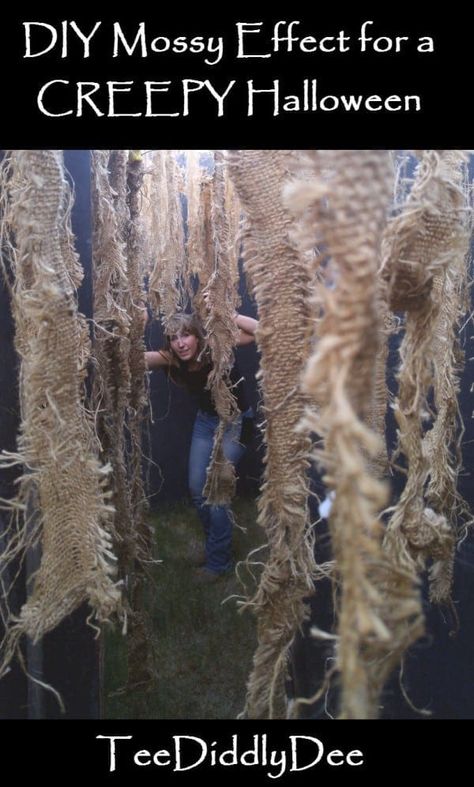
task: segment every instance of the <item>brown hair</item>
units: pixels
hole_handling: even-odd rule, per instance
[[[186,331],[194,335],[198,340],[198,357],[201,356],[207,347],[205,332],[199,317],[195,312],[190,313],[178,312],[173,315],[168,322],[166,334],[166,349],[174,355],[171,345],[171,337],[176,334]]]

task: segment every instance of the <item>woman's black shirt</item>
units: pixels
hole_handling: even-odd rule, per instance
[[[208,377],[213,367],[212,362],[206,362],[199,368],[195,370],[189,370],[187,362],[180,362],[178,366],[169,367],[171,379],[176,383],[185,387],[190,393],[196,401],[199,409],[212,415],[217,415],[210,390],[206,388]],[[229,376],[230,383],[233,392],[236,397],[238,407],[241,412],[245,412],[249,409],[249,405],[245,390],[245,382],[237,364],[238,363],[234,363]]]

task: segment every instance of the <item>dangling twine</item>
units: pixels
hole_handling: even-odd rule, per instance
[[[437,321],[433,333],[433,375],[434,403],[436,414],[433,426],[423,437],[423,452],[426,456],[429,467],[429,478],[425,496],[428,505],[431,509],[445,517],[457,541],[472,520],[472,513],[456,487],[462,463],[461,445],[464,429],[458,402],[460,387],[460,378],[464,364],[464,354],[459,341],[459,329],[468,306],[467,299],[468,256],[453,255],[451,266],[446,270],[444,282],[438,276],[434,283],[433,292],[439,300],[440,307]],[[446,602],[450,596],[453,575],[454,553],[452,552],[447,560],[437,561],[430,567],[430,599],[436,603]]]
[[[200,210],[198,218],[198,229],[193,225],[189,224],[189,243],[193,244],[188,247],[190,269],[198,276],[198,288],[193,299],[193,307],[199,316],[204,326],[209,316],[208,308],[204,297],[204,293],[214,271],[215,265],[214,232],[213,226],[214,182],[214,176],[205,175],[201,182],[201,193]]]
[[[241,226],[242,208],[234,185],[229,175],[228,168],[224,168],[224,186],[225,192],[224,203],[224,207],[226,219],[229,229],[227,252],[229,256],[229,269],[233,278],[233,289],[236,307],[240,302],[238,291],[240,274],[239,269],[239,256],[241,241]]]
[[[142,312],[144,295],[143,284],[144,275],[143,264],[144,251],[143,230],[140,213],[141,193],[144,171],[142,158],[136,150],[132,157],[126,151],[96,152],[94,159],[94,200],[95,210],[94,263],[96,334],[95,348],[97,367],[94,390],[99,414],[99,426],[104,454],[113,466],[113,493],[116,510],[115,527],[120,573],[127,583],[127,610],[129,618],[127,635],[128,687],[149,684],[154,676],[150,634],[145,609],[146,566],[151,562],[151,532],[146,520],[147,504],[142,476],[142,428],[146,403],[144,349]]]
[[[155,200],[154,209],[157,243],[155,264],[151,272],[149,282],[149,298],[152,307],[157,313],[159,309],[165,330],[170,319],[176,312],[184,310],[186,303],[189,299],[187,267],[184,238],[183,215],[181,199],[182,184],[182,175],[173,151],[157,151],[154,170],[151,176],[154,180],[153,199]]]
[[[375,309],[379,319],[379,342],[374,363],[372,399],[370,410],[365,421],[367,425],[379,438],[379,448],[374,455],[368,459],[368,466],[377,477],[382,478],[387,477],[389,466],[386,439],[386,418],[388,402],[388,390],[386,378],[387,361],[389,349],[388,342],[390,336],[397,327],[397,322],[393,317],[388,309],[386,287],[378,275],[376,283]]]
[[[188,229],[186,243],[189,271],[193,274],[199,274],[204,262],[204,237],[202,191],[205,175],[204,169],[200,165],[200,152],[196,150],[186,151],[185,193],[187,202],[187,225]]]
[[[336,650],[337,665],[341,675],[340,718],[375,718],[378,714],[379,695],[385,681],[405,650],[422,632],[421,603],[415,588],[415,575],[394,567],[382,550],[382,528],[379,515],[387,500],[387,487],[372,474],[369,462],[380,453],[380,439],[369,427],[376,393],[374,368],[379,350],[380,327],[378,310],[380,295],[377,286],[378,252],[389,199],[392,176],[387,151],[309,151],[305,163],[306,179],[287,194],[307,231],[317,227],[317,239],[325,248],[324,278],[316,298],[321,307],[321,317],[317,325],[318,341],[304,375],[304,390],[318,406],[318,411],[308,413],[303,424],[323,437],[323,447],[313,453],[324,474],[324,483],[336,495],[329,519],[338,585],[338,636]],[[308,171],[312,167],[313,179],[308,180]]]
[[[59,239],[60,246],[65,268],[70,278],[72,287],[78,289],[82,282],[84,277],[84,271],[78,254],[75,249],[75,239],[71,225],[71,214],[74,201],[74,195],[72,187],[66,187],[63,192],[63,203],[60,210]],[[79,312],[78,317],[84,317]]]
[[[127,170],[129,155],[128,150],[109,150],[108,170],[110,183],[112,191],[113,204],[120,238],[124,243],[126,236],[129,216],[127,206]]]
[[[314,559],[313,542],[307,507],[308,485],[306,476],[310,443],[308,434],[296,431],[303,414],[305,399],[299,385],[301,369],[309,354],[310,308],[308,304],[309,271],[305,260],[299,256],[289,237],[292,220],[282,201],[282,189],[288,178],[288,151],[228,151],[229,171],[247,218],[244,246],[245,269],[254,285],[253,293],[257,303],[259,315],[258,342],[261,353],[261,386],[264,399],[266,451],[264,481],[258,504],[258,520],[268,538],[269,554],[256,594],[244,607],[251,606],[257,617],[258,644],[248,685],[245,713],[250,718],[284,717],[287,713],[285,686],[288,656],[295,634],[309,612],[304,600],[313,592]]]
[[[463,191],[464,210],[460,213],[459,248],[453,248],[451,261],[446,267],[443,283],[440,276],[436,276],[433,287],[433,295],[439,306],[438,320],[433,332],[434,378],[433,382],[435,417],[432,429],[425,434],[424,441],[430,467],[430,476],[426,492],[427,503],[437,512],[445,515],[458,540],[463,537],[473,519],[469,507],[457,490],[457,483],[462,464],[462,453],[461,446],[464,433],[464,426],[459,407],[460,378],[464,367],[465,357],[460,341],[460,331],[470,308],[469,288],[470,243],[473,223],[472,199],[466,158],[461,157],[459,151],[444,151],[443,158],[448,173],[452,173],[453,180]],[[443,573],[443,566],[433,565],[429,574]],[[432,599],[437,601],[436,583],[431,582]]]
[[[387,271],[397,265],[395,253],[402,253],[402,261],[416,259],[420,279],[425,283],[422,290],[416,285],[416,299],[406,292],[407,315],[404,338],[400,350],[399,389],[394,408],[398,427],[398,453],[403,453],[408,467],[405,487],[390,519],[386,540],[387,548],[401,566],[422,571],[429,559],[435,561],[431,570],[431,596],[433,600],[449,603],[452,579],[457,517],[466,510],[455,488],[460,462],[456,431],[458,426],[455,329],[460,319],[459,295],[462,290],[462,275],[457,285],[455,278],[463,270],[469,243],[469,226],[467,206],[462,185],[462,170],[466,157],[461,151],[424,151],[405,208],[389,228],[386,238],[384,267]],[[438,417],[432,429],[427,432],[425,424],[434,418],[427,400],[433,387]]]
[[[198,288],[193,300],[193,306],[204,324],[208,317],[208,310],[203,295],[214,272],[216,251],[214,247],[216,236],[222,252],[228,257],[228,269],[233,278],[230,291],[235,305],[238,301],[237,293],[239,276],[238,261],[238,250],[241,207],[224,163],[218,163],[217,171],[214,164],[214,174],[210,175],[200,164],[200,151],[187,151],[186,182],[187,214],[188,231],[186,248],[187,252],[189,273],[198,276]],[[223,243],[221,235],[221,228],[214,227],[214,219],[222,224],[224,216],[228,239]],[[217,177],[220,181],[219,208],[215,208],[214,185]]]
[[[146,151],[146,166],[143,191],[143,208],[142,213],[146,240],[144,262],[146,274],[150,276],[161,259],[163,246],[167,230],[168,198],[168,192],[166,178],[166,151],[162,150]],[[154,291],[150,296],[150,305],[157,309],[158,292]],[[155,272],[155,276],[159,278],[158,267]],[[156,277],[155,284],[158,280]]]
[[[129,567],[128,595],[131,613],[127,635],[128,688],[150,687],[154,681],[155,673],[152,643],[152,628],[146,605],[146,592],[148,585],[149,566],[152,561],[152,530],[147,521],[148,505],[145,493],[142,471],[142,433],[147,397],[145,386],[145,349],[143,335],[142,308],[144,297],[144,272],[143,268],[144,250],[143,226],[141,220],[141,195],[144,173],[143,159],[135,150],[135,156],[129,156],[127,171],[127,204],[129,212],[127,231],[127,272],[128,288],[125,295],[127,310],[130,317],[129,339],[130,345],[129,363],[131,383],[127,414],[127,423],[129,439],[129,479],[132,519],[128,526],[134,531],[136,546],[135,559]]]
[[[128,162],[127,175],[127,205],[129,212],[126,240],[127,254],[127,290],[125,294],[125,303],[130,320],[129,329],[129,364],[131,381],[128,412],[128,429],[131,441],[131,496],[135,522],[142,521],[146,507],[141,468],[141,433],[144,411],[147,401],[145,386],[145,348],[143,336],[143,306],[144,296],[143,253],[144,241],[141,220],[141,191],[144,173],[143,160],[137,159],[135,151],[135,157]]]
[[[127,253],[124,235],[126,229],[127,207],[118,197],[126,198],[126,151],[104,151],[93,151],[92,166],[92,184],[94,224],[93,231],[94,345],[95,369],[93,395],[97,416],[97,422],[103,455],[112,465],[113,473],[111,478],[115,511],[114,532],[120,574],[123,578],[136,552],[135,532],[129,525],[133,520],[127,469],[124,428],[131,384],[130,365],[130,340],[129,335],[130,317],[127,311],[126,294],[128,290],[127,273]]]
[[[10,151],[7,158],[8,181],[3,183],[5,208],[3,235],[8,231],[14,242],[11,264],[15,277],[12,306],[17,331],[15,341],[21,360],[20,385],[21,422],[17,455],[0,457],[2,465],[22,464],[26,471],[20,479],[18,497],[10,503],[18,524],[30,493],[34,493],[39,501],[36,525],[31,529],[22,524],[2,559],[6,563],[41,538],[41,564],[35,575],[32,593],[16,618],[12,617],[1,647],[0,674],[5,674],[23,633],[36,642],[87,600],[97,621],[107,620],[121,607],[121,592],[114,580],[115,562],[107,529],[112,511],[106,500],[104,485],[110,468],[99,465],[90,415],[83,406],[83,388],[85,347],[79,345],[84,339],[83,324],[79,323],[73,280],[78,280],[77,260],[69,251],[66,261],[63,256],[64,244],[71,239],[65,207],[70,201],[60,150]]]
[[[204,325],[208,317],[208,310],[203,295],[203,291],[207,285],[214,271],[215,259],[213,237],[213,218],[212,214],[213,198],[213,176],[200,166],[200,151],[187,151],[186,182],[187,216],[187,234],[186,249],[189,274],[194,277],[197,284],[197,289],[192,300],[193,308]]]
[[[214,270],[203,292],[207,300],[208,314],[205,324],[207,345],[210,349],[213,367],[208,377],[207,385],[211,391],[213,402],[220,419],[219,426],[215,436],[213,450],[203,493],[209,505],[224,505],[229,504],[235,492],[236,479],[233,466],[226,458],[223,451],[223,438],[226,427],[231,424],[238,414],[237,400],[232,390],[229,376],[234,360],[233,348],[236,340],[236,327],[233,317],[236,307],[238,273],[236,269],[237,257],[232,251],[229,217],[226,208],[226,174],[222,151],[216,151],[212,209],[214,249],[215,255]]]

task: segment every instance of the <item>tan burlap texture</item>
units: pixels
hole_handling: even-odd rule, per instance
[[[3,232],[10,232],[13,242],[11,263],[15,278],[12,305],[16,328],[15,344],[20,357],[20,380],[21,428],[18,440],[18,455],[1,457],[2,464],[16,462],[24,466],[17,500],[12,502],[17,514],[10,531],[11,540],[2,560],[10,559],[36,541],[41,541],[41,562],[27,600],[17,619],[12,619],[2,646],[2,670],[7,665],[23,632],[36,641],[86,600],[91,606],[91,620],[106,621],[121,606],[121,591],[114,580],[115,564],[108,527],[112,510],[103,490],[110,468],[100,464],[91,418],[84,406],[85,363],[88,356],[88,335],[77,309],[75,289],[80,279],[79,261],[71,245],[71,232],[67,224],[68,186],[65,179],[62,152],[47,150],[17,151],[7,154],[3,183],[5,212],[3,218]],[[25,522],[23,517],[33,499],[36,509],[33,521]]]
[[[421,608],[413,574],[395,568],[382,550],[382,527],[379,516],[387,500],[387,488],[374,474],[373,462],[381,453],[381,438],[369,426],[382,416],[374,416],[374,402],[385,397],[377,391],[376,385],[385,388],[382,371],[384,355],[377,274],[381,235],[388,210],[393,177],[387,151],[341,151],[310,151],[303,160],[304,180],[287,190],[287,202],[300,217],[300,222],[324,250],[323,258],[315,256],[313,264],[324,267],[316,295],[321,315],[317,325],[317,341],[304,377],[304,391],[318,409],[307,416],[305,423],[323,439],[323,446],[315,451],[315,459],[324,472],[323,481],[335,496],[329,519],[337,584],[338,635],[335,654],[341,689],[339,717],[344,718],[375,718],[378,714],[379,695],[385,681],[406,648],[422,631]]]
[[[206,303],[207,315],[205,322],[206,342],[210,350],[213,366],[207,381],[219,419],[219,425],[216,434],[204,492],[208,505],[222,505],[229,504],[235,492],[236,477],[233,466],[224,455],[222,443],[225,430],[232,422],[238,414],[237,401],[231,386],[229,377],[234,361],[234,348],[237,332],[233,316],[236,310],[238,277],[237,258],[235,251],[235,237],[231,238],[231,225],[226,205],[227,183],[227,174],[222,151],[215,151],[214,156],[215,169],[213,178],[212,229],[213,234],[214,266],[210,277],[202,290],[202,296]]]
[[[95,361],[93,400],[98,414],[97,423],[103,454],[113,467],[111,482],[115,510],[114,523],[114,534],[121,575],[125,575],[127,568],[136,551],[135,534],[130,525],[132,518],[131,501],[127,469],[124,431],[131,384],[129,360],[130,348],[130,318],[125,300],[128,291],[125,231],[127,220],[126,194],[127,151],[93,151],[92,162],[93,233],[93,289],[94,339],[93,350]]]
[[[261,358],[260,380],[265,418],[264,438],[266,447],[264,479],[258,505],[258,520],[267,535],[269,553],[256,594],[249,602],[257,617],[258,643],[248,687],[245,715],[251,718],[274,718],[288,715],[284,685],[289,651],[295,635],[306,614],[305,598],[312,593],[314,572],[313,539],[308,520],[306,471],[310,444],[308,436],[297,431],[306,401],[300,386],[300,372],[310,350],[309,338],[310,328],[308,299],[309,271],[306,261],[299,255],[289,237],[292,219],[282,200],[282,189],[288,178],[288,153],[284,151],[228,151],[229,171],[246,216],[246,228],[244,238],[244,260],[258,308],[259,322],[257,337]]]
[[[143,159],[139,151],[95,151],[93,173],[94,235],[93,241],[95,338],[94,351],[96,362],[94,397],[98,415],[97,422],[104,456],[113,466],[111,485],[115,509],[114,535],[121,576],[126,579],[128,620],[127,635],[128,687],[149,684],[153,680],[154,672],[149,626],[145,612],[145,591],[147,584],[147,567],[152,560],[152,541],[150,528],[146,521],[147,503],[142,474],[142,433],[146,405],[143,323],[145,242],[141,217],[141,191],[144,173]]]
[[[398,215],[389,223],[384,237],[382,274],[389,286],[389,300],[393,309],[406,310],[405,334],[400,349],[400,364],[398,372],[398,394],[394,407],[398,430],[397,454],[405,456],[407,477],[404,489],[390,519],[385,546],[402,566],[421,571],[431,559],[431,596],[433,600],[449,602],[458,516],[465,508],[455,488],[460,465],[457,403],[459,356],[455,331],[460,321],[470,234],[470,212],[463,183],[463,170],[466,158],[462,151],[422,151],[411,190]],[[429,397],[433,390],[436,415],[430,410]]]
[[[181,195],[184,189],[182,172],[176,158],[176,152],[171,150],[159,150],[154,153],[151,164],[147,165],[147,169],[151,169],[149,190],[150,196],[149,209],[151,213],[151,225],[153,233],[153,264],[149,279],[149,302],[155,314],[159,313],[165,330],[170,319],[175,313],[183,310],[189,298],[187,261],[185,245]]]

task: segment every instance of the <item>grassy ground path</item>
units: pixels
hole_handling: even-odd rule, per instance
[[[243,590],[235,575],[231,574],[211,585],[197,586],[193,580],[193,569],[188,560],[190,545],[201,540],[201,529],[197,516],[189,504],[184,503],[163,507],[151,518],[156,532],[156,556],[162,562],[152,568],[152,578],[148,591],[153,645],[156,659],[157,679],[151,690],[119,691],[126,681],[126,660],[125,639],[117,629],[106,636],[105,661],[104,718],[163,719],[233,719],[243,710],[245,696],[245,688],[256,643],[254,618],[250,612],[238,613],[237,596],[242,598]],[[236,500],[234,507],[238,527],[234,528],[234,550],[236,561],[244,560],[249,552],[262,542],[262,533],[256,523],[256,509],[255,500]],[[253,592],[255,586],[247,570],[240,571],[249,592]]]

